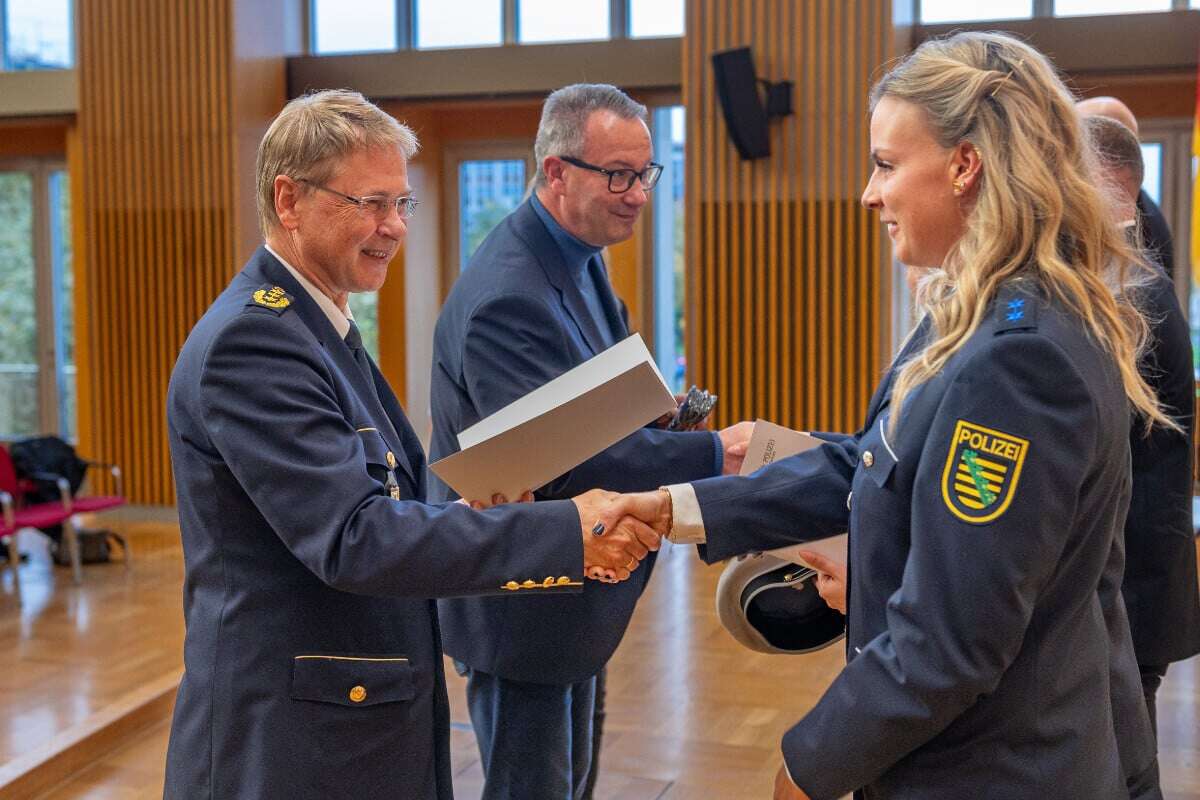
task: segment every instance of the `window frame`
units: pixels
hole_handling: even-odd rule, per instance
[[[443,302],[459,276],[462,257],[460,242],[462,221],[460,212],[459,167],[465,161],[520,160],[525,162],[527,186],[536,168],[531,141],[520,139],[496,139],[484,141],[448,144],[443,151],[443,220],[442,231],[443,235],[440,277],[440,298]]]
[[[70,174],[64,159],[52,157],[0,159],[0,172],[23,172],[30,176],[32,183],[31,197],[32,207],[32,250],[34,270],[34,307],[36,336],[35,357],[38,371],[37,388],[37,405],[38,433],[64,434],[60,403],[62,392],[59,384],[60,368],[59,364],[61,323],[55,290],[54,222],[50,199],[50,181],[55,172]],[[0,430],[0,435],[9,436],[16,432]]]
[[[1073,19],[1088,15],[1075,15],[1059,17],[1055,9],[1055,0],[1032,0],[1032,13],[1030,17],[1014,18],[1018,20],[1024,20],[1046,18]],[[912,11],[912,18],[917,26],[927,25],[922,18],[921,9],[922,0],[909,0]],[[927,23],[932,26],[942,25],[981,24],[992,22],[990,19],[965,19],[942,23]],[[1170,11],[1186,10],[1190,8],[1189,0],[1171,0]],[[1167,11],[1153,11],[1147,12],[1133,11],[1099,14],[1093,16],[1115,16],[1148,13],[1170,13]],[[1003,19],[1004,24],[1014,21],[1011,19]]]
[[[60,67],[45,67],[34,70],[20,70],[10,67],[7,36],[8,32],[8,17],[9,0],[0,0],[0,72],[14,73],[29,72],[44,72],[74,70],[77,66],[78,51],[77,40],[78,14],[78,5],[77,0],[68,0],[68,30],[67,34],[68,64]]]
[[[417,31],[419,23],[417,12],[417,0],[396,0],[396,31],[397,51],[423,50],[417,46]],[[571,44],[577,41],[608,41],[632,38],[630,0],[609,0],[609,37],[597,40],[568,40],[553,42],[549,44]],[[501,5],[502,34],[500,46],[522,44],[519,33],[519,0],[493,0]],[[317,49],[316,10],[316,0],[308,0],[305,4],[306,30],[305,44],[308,55],[347,55],[353,53],[335,52],[322,53]],[[640,38],[679,38],[669,36]],[[544,42],[531,42],[530,46],[536,46]],[[433,49],[452,49],[455,45],[444,48],[428,48]],[[0,0],[1,9],[7,0]]]

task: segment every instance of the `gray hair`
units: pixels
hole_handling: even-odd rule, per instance
[[[360,93],[347,90],[329,90],[301,96],[290,101],[272,122],[259,145],[256,161],[257,205],[260,226],[264,237],[279,224],[274,205],[274,181],[279,174],[320,184],[331,179],[341,159],[361,149],[397,147],[405,159],[411,159],[418,150],[418,141],[413,131],[364,98]]]
[[[1135,184],[1140,186],[1143,182],[1145,168],[1140,143],[1135,133],[1123,124],[1111,118],[1100,116],[1085,116],[1083,122],[1087,133],[1101,166],[1109,169],[1128,171]]]
[[[547,156],[568,155],[580,157],[585,146],[585,130],[588,119],[594,112],[608,111],[623,119],[647,120],[647,109],[616,87],[608,84],[574,84],[556,90],[548,96],[544,104],[535,142],[534,153],[536,164],[533,188],[540,187],[546,182],[542,164]]]

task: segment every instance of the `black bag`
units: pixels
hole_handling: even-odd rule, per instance
[[[104,529],[91,530],[77,529],[77,539],[80,551],[80,559],[82,564],[108,563],[112,560],[112,543],[114,542],[121,546],[123,553],[125,545],[124,539],[118,534],[110,530]],[[60,538],[52,549],[52,555],[54,562],[60,566],[71,566],[67,542]]]
[[[28,502],[35,503],[60,501],[60,495],[56,482],[48,477],[36,477],[40,474],[60,476],[67,480],[72,496],[77,493],[84,480],[87,468],[87,462],[79,458],[71,445],[57,436],[36,436],[13,441],[9,446],[9,452],[18,475],[29,478],[36,486],[36,491],[27,497]]]

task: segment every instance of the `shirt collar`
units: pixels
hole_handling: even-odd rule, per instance
[[[558,246],[569,269],[577,274],[581,274],[591,257],[601,252],[602,248],[587,244],[565,230],[543,205],[534,192],[531,196],[531,204],[534,211],[544,224],[552,238]]]
[[[325,294],[296,269],[268,244],[264,244],[265,248],[286,268],[314,300],[326,315],[340,337],[344,340],[350,329],[350,322],[354,318],[348,307],[345,313]]]

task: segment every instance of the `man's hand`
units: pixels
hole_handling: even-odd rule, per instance
[[[830,559],[825,556],[814,551],[801,550],[796,554],[810,566],[817,571],[816,587],[823,600],[832,608],[845,615],[847,611],[846,606],[846,590],[847,574],[846,565]]]
[[[506,496],[496,492],[492,497],[490,502],[483,500],[468,500],[465,498],[461,498],[456,502],[467,505],[476,510],[483,510],[493,506],[505,504],[509,502]],[[522,503],[534,502],[534,497],[532,491],[526,489],[518,498],[515,502]]]
[[[744,421],[721,430],[718,434],[720,438],[724,453],[722,475],[730,475],[739,474],[754,427],[754,422]]]
[[[793,783],[787,772],[786,767],[781,766],[776,776],[774,791],[774,800],[810,800],[810,797],[801,789]]]
[[[583,541],[585,574],[590,578],[612,583],[626,580],[650,551],[658,551],[660,543],[660,534],[639,517],[654,518],[661,501],[648,502],[640,495],[623,495],[596,489],[572,499],[580,515]]]

